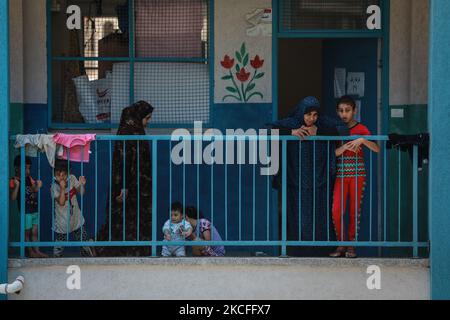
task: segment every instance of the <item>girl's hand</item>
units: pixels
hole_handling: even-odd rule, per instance
[[[13,179],[14,184],[14,188],[17,189],[20,187],[20,182],[15,176]]]
[[[164,236],[164,239],[168,241],[171,241],[171,235],[168,233],[167,232]]]
[[[41,180],[37,180],[36,183],[35,187],[37,191],[38,190],[41,189],[43,185],[43,182]]]
[[[81,176],[80,175],[79,180],[80,185],[85,186],[86,184],[86,178],[83,176]]]
[[[116,197],[116,201],[119,203],[123,203],[125,197],[125,200],[128,196],[128,191],[127,189],[123,189],[123,191],[122,189],[120,195]]]

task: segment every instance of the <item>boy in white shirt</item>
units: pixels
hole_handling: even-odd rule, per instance
[[[73,175],[68,176],[68,166],[66,161],[57,161],[55,165],[55,174],[54,181],[51,187],[51,194],[52,198],[55,202],[55,213],[53,231],[56,233],[56,242],[64,242],[68,240],[68,236],[71,234],[74,241],[81,241],[86,242],[88,239],[85,224],[85,220],[78,205],[77,194],[84,195],[85,191],[86,179],[83,175],[78,179]],[[95,256],[94,250],[89,247],[83,247],[81,251],[81,256]],[[59,246],[54,248],[54,257],[62,257],[64,248]]]

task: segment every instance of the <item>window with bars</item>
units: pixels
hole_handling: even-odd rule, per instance
[[[372,5],[381,5],[381,0],[280,0],[280,31],[329,30],[367,30],[366,26],[367,18],[367,8]]]
[[[74,0],[65,2],[57,7],[49,5],[50,15],[49,32],[51,41],[49,77],[49,90],[52,124],[79,127],[116,127],[120,121],[121,112],[126,107],[139,100],[146,100],[155,107],[152,124],[159,125],[176,126],[182,124],[189,125],[196,121],[209,122],[211,85],[210,80],[211,67],[210,60],[210,0]],[[82,16],[82,29],[69,30],[66,25],[68,17],[66,10],[69,5],[78,5]]]

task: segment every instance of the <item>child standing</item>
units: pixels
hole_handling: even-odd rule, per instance
[[[55,165],[55,176],[54,181],[51,187],[51,195],[55,202],[55,215],[53,231],[56,233],[56,241],[61,242],[67,241],[71,233],[75,241],[88,241],[84,218],[79,207],[77,199],[77,194],[84,195],[85,192],[86,178],[82,176],[78,179],[73,175],[68,176],[68,165],[66,161],[58,160]],[[84,256],[95,256],[94,250],[89,247],[83,247],[80,253]],[[61,257],[65,248],[59,246],[54,248],[54,257]]]
[[[192,232],[192,227],[190,223],[183,218],[183,207],[181,203],[177,202],[172,204],[171,209],[171,219],[166,221],[163,227],[164,241],[168,242],[173,241],[184,241],[191,236]],[[175,256],[178,257],[185,257],[186,255],[184,246],[166,246],[168,245],[162,247],[162,256],[165,257]]]
[[[356,241],[356,231],[359,226],[363,195],[366,177],[363,148],[364,145],[373,152],[379,153],[380,149],[377,143],[369,141],[363,137],[344,144],[336,149],[337,165],[337,175],[334,189],[332,215],[338,241],[348,241],[352,242]],[[342,121],[349,127],[351,136],[370,136],[371,134],[367,127],[358,122],[354,119],[357,113],[355,100],[348,96],[344,96],[339,101],[337,107],[337,112]],[[348,258],[357,258],[354,246],[346,248],[341,246],[329,256],[334,257],[339,257],[344,256]],[[342,222],[344,213],[346,209],[346,203],[348,196],[350,201],[349,208],[349,220],[348,233],[344,232]]]
[[[25,238],[26,242],[38,242],[38,236],[39,215],[38,208],[38,197],[37,195],[42,186],[42,180],[35,181],[31,175],[31,167],[32,163],[31,158],[27,157],[26,156],[25,177]],[[15,176],[10,181],[10,197],[12,201],[17,201],[19,212],[21,209],[20,193],[21,183],[21,156],[19,155],[14,160]],[[37,247],[33,248],[28,248],[29,257],[34,258],[46,258],[47,256],[38,249],[40,248]]]

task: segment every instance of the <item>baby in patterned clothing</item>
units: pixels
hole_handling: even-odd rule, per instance
[[[177,202],[172,204],[171,209],[171,219],[167,220],[163,227],[164,239],[165,242],[176,241],[184,241],[191,236],[193,230],[191,224],[183,218],[183,207],[181,203]],[[165,245],[162,249],[162,256],[165,257],[175,256],[178,257],[185,257],[186,255],[184,246],[171,246]]]

